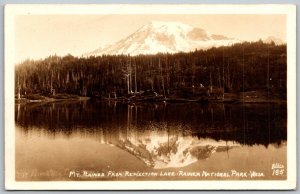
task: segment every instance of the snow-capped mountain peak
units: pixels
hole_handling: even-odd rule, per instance
[[[224,152],[240,146],[239,144],[235,144],[232,142],[218,141],[211,139],[198,139],[197,137],[177,135],[168,135],[166,131],[148,131],[143,133],[143,135],[140,134],[137,139],[130,137],[131,135],[136,137],[136,134],[132,134],[128,136],[124,139],[119,139],[116,145],[122,149],[125,150],[134,155],[145,163],[146,165],[155,169],[176,168],[184,167],[194,163],[200,160],[209,158],[213,154],[217,152]]]
[[[166,53],[187,52],[193,51],[196,49],[207,49],[216,46],[216,47],[235,43],[240,41],[235,39],[227,38],[226,36],[222,35],[211,34],[203,29],[199,28],[195,28],[186,24],[181,23],[177,22],[172,22],[152,21],[141,27],[137,31],[113,45],[98,49],[92,52],[85,55],[86,56],[96,56],[105,54],[110,55],[127,54],[131,55],[148,54]]]
[[[156,21],[152,21],[147,24],[143,26],[140,29],[140,30],[152,28],[151,29],[157,32],[160,30],[166,32],[172,33],[176,31],[176,30],[185,31],[189,31],[193,28],[190,26],[182,23],[176,22],[168,22]]]

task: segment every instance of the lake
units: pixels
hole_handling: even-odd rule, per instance
[[[37,181],[78,180],[82,181],[105,180],[221,180],[286,179],[287,149],[287,104],[271,104],[237,103],[233,104],[211,103],[207,104],[193,103],[147,103],[125,104],[111,101],[90,100],[86,101],[70,101],[15,104],[16,140],[16,181]]]

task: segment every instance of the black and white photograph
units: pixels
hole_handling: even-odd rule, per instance
[[[295,43],[296,37],[295,6],[289,5],[100,5],[8,5],[5,10],[5,106],[6,186],[10,189],[155,189],[172,189],[171,185],[178,189],[294,189],[296,184],[296,131],[295,106],[296,74]]]

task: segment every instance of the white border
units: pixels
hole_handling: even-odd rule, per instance
[[[5,5],[5,21],[4,25],[5,29],[5,64],[4,73],[5,81],[4,85],[5,101],[5,182],[5,188],[9,190],[130,190],[206,190],[229,189],[233,190],[250,189],[274,189],[283,190],[296,188],[296,86],[296,6],[284,4],[268,5],[215,5],[153,5],[128,5],[124,4],[114,5],[97,5],[93,4],[85,5],[71,5],[63,4],[57,5],[20,4],[16,5]],[[119,14],[286,14],[287,22],[287,32],[288,74],[287,78],[288,106],[288,110],[287,173],[287,180],[279,181],[177,181],[81,181],[60,181],[38,182],[15,182],[15,133],[14,110],[14,50],[14,17],[19,14],[54,15],[62,14],[66,15]]]

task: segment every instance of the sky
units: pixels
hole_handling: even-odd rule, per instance
[[[120,15],[116,14],[114,15],[17,15],[15,18],[14,32],[15,48],[15,64],[19,63],[27,59],[39,59],[55,54],[61,56],[69,54],[76,56],[81,56],[82,54],[90,52],[100,47],[117,42],[133,33],[144,25],[152,21],[167,21],[180,22],[195,27],[204,29],[210,33],[223,35],[241,40],[254,41],[267,38],[269,36],[274,36],[286,41],[286,15],[259,14],[251,15],[242,14],[234,15],[219,15],[213,14],[199,15],[171,15],[167,14],[163,15]]]

